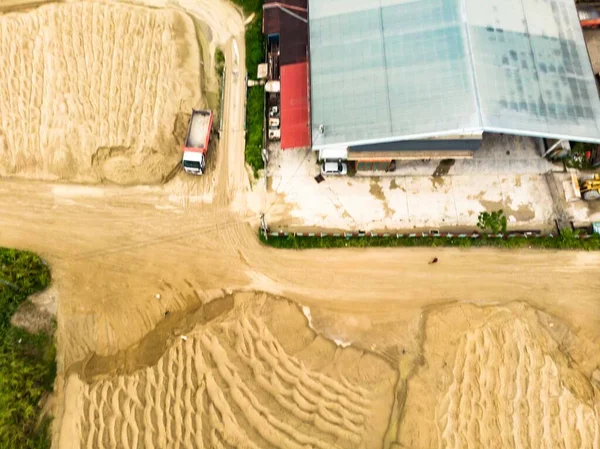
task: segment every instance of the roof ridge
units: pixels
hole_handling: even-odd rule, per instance
[[[480,128],[484,127],[483,121],[479,89],[475,69],[474,59],[469,27],[468,12],[467,14],[466,0],[461,0],[461,16],[465,33],[466,47],[468,54],[471,79],[474,91],[475,107]]]

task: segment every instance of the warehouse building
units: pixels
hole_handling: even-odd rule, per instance
[[[297,127],[310,127],[310,147],[320,152],[322,159],[345,159],[358,162],[359,167],[381,169],[397,160],[471,157],[480,146],[484,133],[502,133],[552,139],[600,143],[600,100],[574,2],[568,0],[308,0],[308,68],[309,113]],[[286,125],[282,107],[282,129]]]

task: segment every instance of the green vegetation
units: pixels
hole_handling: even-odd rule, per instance
[[[581,170],[587,170],[592,168],[590,160],[586,158],[586,153],[594,150],[597,145],[588,143],[576,142],[571,142],[571,153],[564,161],[565,166],[571,168],[575,168]]]
[[[247,135],[245,153],[246,162],[251,166],[256,176],[259,169],[263,168],[262,154],[261,156],[263,141],[263,122],[264,100],[264,86],[257,86],[248,90],[247,111]]]
[[[481,212],[478,217],[478,221],[477,225],[481,230],[490,232],[493,234],[497,234],[499,233],[506,234],[507,230],[507,219],[504,214],[502,209],[491,213],[485,212]]]
[[[219,77],[222,77],[225,64],[225,59],[224,54],[221,49],[217,49],[215,53],[215,69]]]
[[[257,65],[263,62],[265,57],[264,50],[264,37],[262,33],[263,0],[233,0],[233,2],[242,8],[246,16],[255,15],[252,23],[247,26],[245,35],[246,55],[246,66],[249,78],[255,79],[257,75]]]
[[[478,238],[436,237],[402,237],[398,238],[394,235],[387,237],[373,237],[367,236],[348,239],[344,237],[298,237],[294,236],[280,237],[269,236],[267,241],[261,233],[260,238],[261,242],[274,248],[289,249],[297,249],[363,247],[481,247],[559,249],[600,250],[600,235],[595,235],[586,239],[581,239],[577,232],[565,230],[561,236],[551,237],[528,237],[496,238],[483,235]]]
[[[261,9],[257,12],[254,20],[246,29],[245,37],[246,51],[246,66],[248,73],[249,79],[256,79],[258,64],[265,62],[265,56],[264,41],[262,31],[262,4]]]
[[[255,177],[259,169],[264,168],[261,154],[263,142],[264,92],[264,88],[256,86],[248,89],[246,117],[246,145],[245,152],[246,162],[252,167]],[[258,64],[265,62],[264,38],[262,32],[262,24],[263,0],[233,0],[236,5],[241,6],[246,16],[254,15],[254,20],[247,26],[245,35],[246,57],[246,67],[249,79],[256,79]]]
[[[249,15],[253,13],[262,12],[263,0],[233,0],[233,3],[241,7],[246,15]]]
[[[40,410],[40,402],[46,394],[52,390],[56,368],[55,363],[55,350],[51,335],[42,334],[33,335],[10,324],[10,318],[20,305],[29,295],[45,288],[50,283],[50,273],[48,268],[36,255],[29,252],[0,248],[0,449],[50,448],[49,421],[45,421],[38,425]]]

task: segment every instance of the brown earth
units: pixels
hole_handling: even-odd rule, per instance
[[[178,176],[166,185],[149,187],[81,186],[4,179],[0,181],[0,245],[36,250],[53,266],[53,287],[58,291],[58,377],[56,382],[55,447],[347,447],[585,447],[599,449],[600,308],[600,254],[564,251],[464,249],[367,249],[288,251],[261,246],[256,237],[259,211],[269,206],[261,188],[252,189],[243,162],[244,41],[242,16],[222,0],[183,2],[188,12],[212,31],[205,36],[208,47],[223,46],[227,64],[223,133],[214,153],[214,169],[201,178]],[[427,265],[432,256],[438,257],[439,264]]]
[[[37,306],[31,301],[26,301],[21,304],[11,318],[11,324],[24,329],[33,334],[41,333],[52,334],[55,328],[54,321],[54,315],[48,312],[43,310]]]

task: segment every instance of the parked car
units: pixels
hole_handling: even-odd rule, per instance
[[[321,166],[321,175],[347,175],[347,164],[340,160],[336,162],[334,161],[324,161]]]

